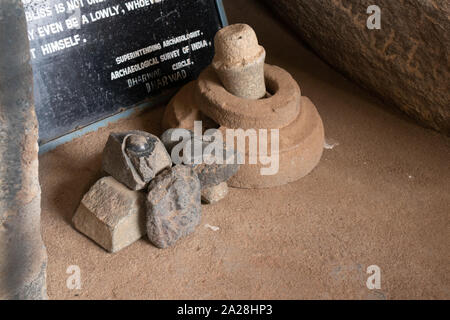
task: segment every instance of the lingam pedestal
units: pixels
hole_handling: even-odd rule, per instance
[[[171,101],[164,117],[163,124],[171,123],[189,129],[193,128],[193,122],[197,120],[209,119],[209,124],[205,127],[217,127],[222,131],[225,141],[227,129],[235,129],[233,139],[245,139],[250,131],[269,130],[266,136],[258,135],[258,146],[264,145],[270,154],[273,144],[278,144],[278,148],[274,148],[279,160],[278,170],[271,175],[263,175],[261,169],[268,166],[259,161],[249,161],[261,158],[260,149],[246,147],[244,163],[237,174],[228,181],[228,186],[244,188],[263,188],[281,185],[298,180],[312,171],[320,161],[324,144],[324,130],[322,120],[311,100],[301,95],[300,87],[288,72],[282,68],[264,63],[265,51],[259,44],[252,28],[247,25],[240,24],[226,27],[219,31],[215,38],[216,54],[212,64],[201,73],[197,81],[191,83],[181,90]],[[277,131],[279,139],[272,140],[271,130]]]

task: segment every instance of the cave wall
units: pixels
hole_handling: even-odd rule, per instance
[[[450,43],[450,2],[446,0],[319,0],[315,1],[305,0],[280,0],[274,1],[264,0],[279,16],[288,23],[314,51],[330,64],[350,78],[379,95],[385,100],[395,105],[424,125],[450,135],[450,103],[449,99],[450,59],[449,49]],[[372,15],[366,12],[369,5],[377,5],[381,10],[381,29],[368,29],[367,20]]]

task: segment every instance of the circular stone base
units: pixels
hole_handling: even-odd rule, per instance
[[[313,170],[319,162],[323,152],[324,144],[324,129],[322,121],[314,105],[309,98],[303,96],[301,103],[302,107],[299,116],[288,126],[279,130],[279,166],[277,174],[271,175],[261,175],[261,169],[271,167],[270,163],[262,165],[258,156],[253,159],[258,160],[257,164],[248,164],[249,157],[248,149],[245,159],[246,164],[241,165],[240,169],[237,174],[228,181],[228,185],[232,187],[257,189],[255,188],[266,188],[283,185],[297,180],[305,176]],[[267,149],[267,154],[271,154],[270,144]],[[270,130],[267,135],[270,137]],[[227,130],[222,127],[221,130]]]
[[[198,108],[206,115],[217,123],[228,128],[241,128],[245,129],[254,128],[281,128],[290,124],[298,115],[301,108],[301,90],[297,83],[287,71],[277,66],[266,64],[264,70],[267,89],[271,95],[266,98],[255,100],[241,98],[232,94],[225,89],[212,67],[208,67],[200,74],[195,87],[194,99]]]

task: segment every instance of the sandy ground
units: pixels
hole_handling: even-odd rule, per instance
[[[118,123],[65,145],[40,157],[40,176],[42,187],[42,219],[43,237],[49,253],[48,276],[48,292],[51,299],[277,299],[345,298],[356,299],[450,298],[450,169],[450,139],[430,130],[422,128],[345,79],[305,48],[291,32],[256,1],[229,1],[225,3],[230,22],[246,22],[254,27],[268,54],[267,61],[289,70],[302,87],[302,92],[315,103],[323,119],[328,141],[340,144],[325,152],[319,165],[311,174],[300,181],[278,188],[263,190],[246,190],[232,189],[226,200],[216,205],[204,207],[202,223],[195,233],[168,250],[159,250],[143,239],[114,255],[109,254],[72,228],[70,220],[83,195],[100,176],[101,152],[110,131],[140,129],[159,134],[163,107]],[[68,290],[66,284],[66,270],[71,264],[81,267],[82,290]],[[366,288],[366,268],[377,264],[381,269],[381,289],[373,291]],[[219,227],[218,232],[207,228],[206,224]]]

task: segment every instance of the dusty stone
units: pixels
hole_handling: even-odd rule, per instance
[[[201,183],[202,189],[214,186],[228,180],[236,174],[239,170],[240,165],[236,164],[214,164],[210,165],[203,163],[198,165],[194,165],[193,169],[197,174]]]
[[[103,160],[102,162],[103,170],[128,187],[133,190],[141,190],[159,173],[172,165],[171,159],[164,146],[157,137],[148,133],[140,131],[131,131],[122,133],[112,133],[109,137],[103,152]]]
[[[285,184],[301,178],[310,172],[318,163],[322,155],[324,142],[324,130],[322,121],[315,107],[309,99],[301,97],[301,91],[297,83],[288,72],[279,67],[266,64],[262,73],[269,91],[256,100],[241,97],[234,94],[227,88],[219,69],[234,65],[238,66],[241,58],[243,66],[255,56],[257,41],[256,36],[247,27],[236,25],[216,35],[219,50],[211,66],[205,69],[198,78],[194,97],[201,112],[217,123],[224,139],[228,139],[227,129],[234,129],[232,138],[237,149],[236,154],[241,158],[239,163],[244,163],[239,171],[227,172],[230,167],[195,163],[193,167],[198,174],[204,188],[209,188],[229,179],[228,185],[243,188],[266,188]],[[257,79],[250,79],[247,74],[236,75],[235,79],[229,78],[237,83],[241,80],[257,83]],[[262,128],[270,131],[270,136],[259,131]],[[247,136],[252,143],[247,144]],[[267,146],[263,150],[259,146]],[[225,180],[219,180],[223,175]]]
[[[264,65],[266,53],[263,47],[259,45],[255,32],[251,27],[245,24],[235,24],[223,28],[216,33],[214,41],[216,53],[212,65],[223,85],[230,93],[238,97],[249,99],[259,99],[264,97],[266,93],[266,89],[264,77]]]
[[[223,69],[245,66],[249,62],[254,60],[260,50],[256,36],[250,27],[243,25],[234,25],[218,32],[216,36],[216,55],[211,66],[205,69],[200,75],[197,81],[189,85],[189,90],[183,94],[189,95],[190,104],[183,104],[182,94],[177,100],[187,108],[199,108],[201,112],[195,116],[200,119],[202,114],[217,123],[223,139],[227,136],[226,129],[245,129],[240,131],[234,131],[235,140],[246,141],[247,129],[252,129],[257,135],[257,145],[266,145],[270,153],[270,163],[262,164],[261,157],[267,158],[266,152],[260,154],[257,150],[250,150],[248,143],[244,143],[246,150],[231,150],[234,157],[244,158],[244,163],[240,171],[236,161],[219,163],[213,160],[214,156],[205,157],[205,149],[209,143],[195,138],[181,144],[179,148],[172,150],[172,161],[183,148],[182,163],[192,167],[198,176],[203,190],[215,187],[226,180],[230,186],[244,188],[265,188],[277,186],[298,180],[306,175],[316,167],[322,155],[324,142],[324,130],[322,121],[313,103],[307,98],[301,96],[301,90],[297,83],[287,71],[279,67],[266,64],[261,74],[269,92],[262,94],[263,99],[251,99],[237,95],[225,84]],[[255,83],[259,80],[250,77],[244,72],[227,79],[245,89],[251,84],[245,82]],[[279,135],[275,146],[269,137],[267,141],[258,141],[261,137],[256,131],[260,129],[278,130]],[[229,159],[230,152],[224,148],[224,159]],[[192,86],[194,90],[194,105],[192,100]],[[200,151],[187,151],[195,149],[195,143]],[[188,122],[192,129],[194,121]]]
[[[293,27],[309,45],[327,61],[351,78],[375,92],[388,101],[393,103],[423,124],[450,135],[450,96],[448,92],[448,79],[450,79],[449,57],[450,29],[450,6],[447,0],[402,1],[380,0],[376,1],[366,0],[337,1],[333,0],[314,1],[300,0],[282,0],[278,1],[266,1],[279,15]],[[368,6],[377,4],[381,9],[381,30],[369,30],[366,25],[370,14],[366,13]]]
[[[133,243],[139,239],[146,233],[145,224],[145,206],[144,202],[145,196],[142,192],[132,191],[112,177],[105,177],[98,181],[83,198],[80,205],[73,218],[74,227],[93,240],[109,252],[113,253],[117,252]]]
[[[47,299],[46,281],[47,259],[46,251],[41,235],[41,192],[38,176],[38,124],[34,108],[33,95],[33,80],[27,31],[26,19],[21,1],[3,0],[0,5],[0,193],[0,300],[15,299],[24,299],[28,300]]]
[[[296,119],[300,111],[301,105],[300,101],[301,91],[297,83],[288,72],[279,67],[265,64],[265,76],[268,87],[274,94],[268,98],[256,100],[245,99],[236,96],[227,91],[222,85],[217,75],[211,68],[207,68],[201,73],[197,82],[195,97],[198,106],[203,113],[222,126],[229,128],[241,128],[245,129],[254,128],[261,128],[274,129],[286,126]]]
[[[202,198],[202,202],[208,204],[213,204],[218,202],[226,197],[228,193],[228,186],[227,182],[223,182],[219,184],[218,185],[207,188],[202,189],[201,198]]]
[[[147,234],[150,241],[157,247],[163,249],[174,245],[177,240],[192,233],[200,222],[201,218],[201,195],[200,182],[197,176],[191,168],[181,165],[176,166],[166,170],[156,177],[150,184],[146,203],[147,225]]]

